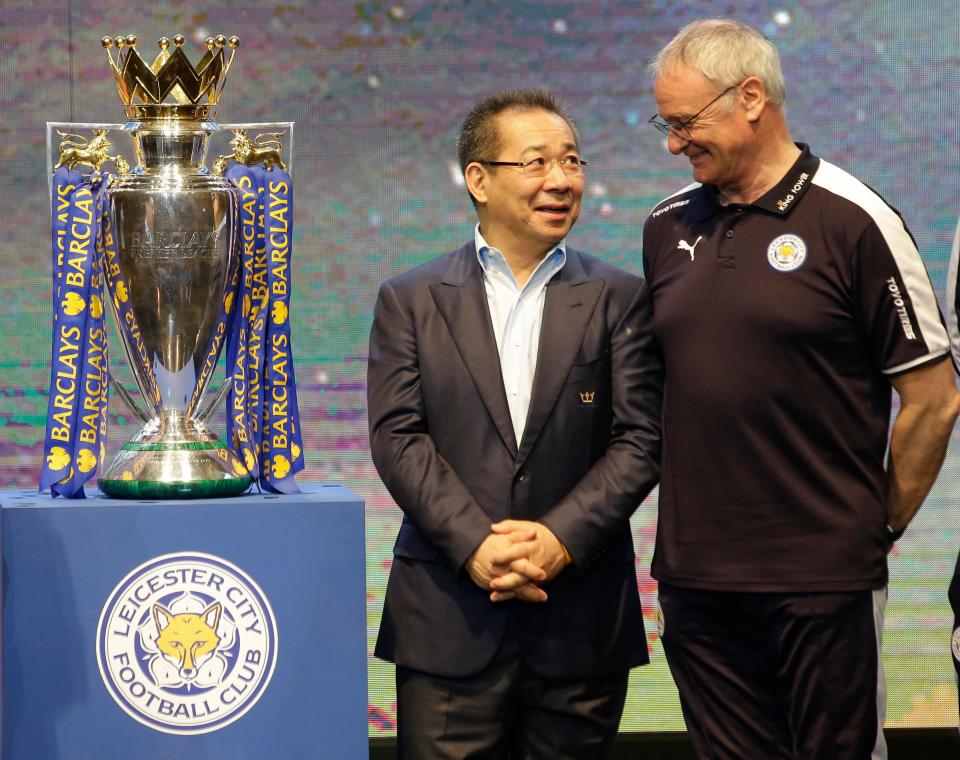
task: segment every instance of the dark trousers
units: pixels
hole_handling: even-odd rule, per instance
[[[517,653],[506,655],[502,653],[485,669],[475,676],[446,678],[397,667],[398,759],[406,760],[605,760],[611,754],[624,704],[628,680],[628,672],[612,677],[568,681],[543,678],[530,671]]]
[[[659,597],[663,622],[662,643],[679,692],[685,722],[699,758],[708,760],[863,760],[886,755],[881,730],[883,699],[878,697],[883,677],[878,651],[883,592],[785,594],[700,591],[660,584]]]
[[[951,642],[951,648],[953,663],[956,671],[958,687],[960,684],[960,555],[958,555],[953,577],[949,589],[949,599],[954,617]]]

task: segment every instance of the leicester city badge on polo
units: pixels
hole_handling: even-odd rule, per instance
[[[960,666],[960,625],[953,631],[951,642],[951,647],[952,655],[956,663]]]
[[[131,718],[158,731],[176,734],[200,734],[217,730],[238,720],[252,708],[268,688],[278,657],[278,627],[267,597],[251,577],[240,568],[222,558],[196,551],[158,556],[137,567],[118,583],[103,607],[97,630],[96,655],[101,676],[110,695]]]
[[[255,485],[285,493],[297,492],[294,476],[304,465],[290,336],[290,268],[293,245],[293,186],[281,155],[283,135],[292,147],[292,124],[250,125],[234,131],[231,154],[219,156],[212,173],[206,165],[209,138],[225,131],[212,119],[239,44],[237,37],[211,36],[196,67],[186,56],[183,35],[159,39],[159,53],[151,63],[139,55],[136,35],[102,38],[128,121],[121,128],[132,136],[135,163],[111,154],[110,130],[121,125],[100,125],[89,139],[78,133],[85,124],[64,132],[52,185],[53,339],[50,391],[40,488],[60,497],[83,498],[83,485],[99,474],[98,485],[107,495],[125,498],[199,498],[239,495]],[[142,426],[107,467],[104,461],[110,387]],[[138,400],[110,372],[103,311],[110,306],[139,392]],[[207,424],[226,399],[227,440],[223,443]],[[220,355],[226,355],[226,379],[214,381]],[[247,128],[285,127],[250,138]],[[244,168],[223,176],[229,160]],[[88,176],[78,171],[81,165],[94,169]],[[112,160],[115,172],[100,169]]]
[[[769,245],[767,251],[767,260],[771,267],[780,272],[788,272],[796,270],[803,264],[807,254],[807,247],[804,241],[796,234],[785,234],[777,237]]]

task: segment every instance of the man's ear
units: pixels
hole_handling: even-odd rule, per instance
[[[464,172],[464,177],[467,188],[470,193],[477,202],[482,204],[487,202],[487,191],[486,184],[488,180],[488,174],[478,162],[469,163]]]
[[[750,76],[741,84],[740,91],[740,95],[746,114],[748,120],[752,122],[757,121],[765,108],[767,101],[767,94],[763,83],[757,76]]]

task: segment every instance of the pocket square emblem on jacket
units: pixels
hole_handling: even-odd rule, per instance
[[[580,391],[579,394],[580,400],[582,404],[593,404],[595,397],[595,391]]]

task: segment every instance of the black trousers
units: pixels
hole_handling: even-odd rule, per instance
[[[958,555],[953,577],[949,589],[949,599],[953,612],[954,618],[951,641],[951,648],[953,663],[956,671],[958,687],[960,684],[960,555]]]
[[[627,671],[612,677],[568,681],[542,678],[528,668],[517,651],[500,652],[488,667],[475,676],[448,678],[397,667],[398,759],[403,760],[606,760],[612,751],[625,701],[628,679]]]
[[[700,591],[660,584],[659,597],[663,623],[662,641],[679,693],[685,721],[699,758],[714,760],[866,760],[886,755],[881,728],[884,707],[879,643],[884,592],[786,594]]]

